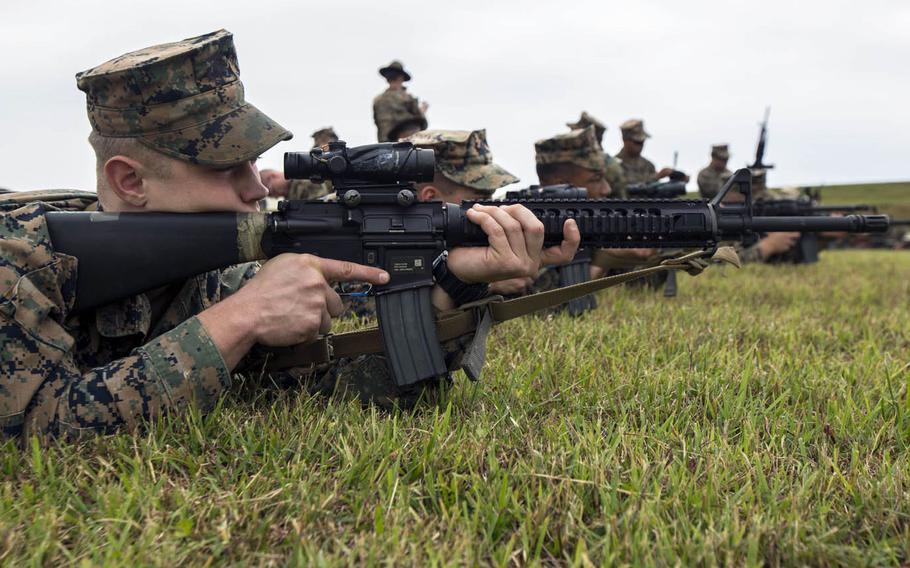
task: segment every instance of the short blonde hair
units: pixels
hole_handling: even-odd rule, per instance
[[[87,138],[95,153],[96,159],[96,188],[99,193],[108,187],[103,170],[106,163],[110,158],[119,155],[125,156],[138,161],[156,175],[166,177],[170,174],[169,158],[162,154],[143,144],[137,138],[121,137],[112,137],[102,136],[93,130]]]

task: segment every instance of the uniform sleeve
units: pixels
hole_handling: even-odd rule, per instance
[[[762,262],[763,260],[758,243],[746,247],[738,253],[740,258],[743,263],[751,263]]]
[[[112,432],[121,427],[134,427],[146,420],[154,420],[172,409],[194,404],[205,410],[212,407],[222,391],[230,385],[230,374],[222,357],[198,319],[193,318],[133,351],[129,356],[92,369],[80,369],[76,361],[76,342],[64,324],[75,295],[76,259],[52,251],[41,205],[30,205],[0,216],[0,388],[0,428],[6,436],[43,435],[71,437],[83,432]]]

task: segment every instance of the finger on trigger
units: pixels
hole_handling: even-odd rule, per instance
[[[367,266],[347,261],[343,261],[331,259],[320,259],[320,271],[328,282],[347,282],[351,281],[366,282],[373,284],[386,284],[389,280],[389,276],[387,272],[379,268]]]

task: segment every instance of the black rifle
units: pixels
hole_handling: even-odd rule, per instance
[[[660,181],[632,184],[627,186],[627,190],[629,198],[642,199],[672,199],[686,195],[686,183],[683,181],[672,181],[660,182]]]
[[[669,181],[664,182],[658,181],[627,185],[628,198],[657,199],[672,199],[684,196],[686,192],[686,173],[675,169],[678,153],[674,151],[674,168],[669,177]],[[677,276],[675,271],[660,274],[656,274],[648,278],[631,283],[639,282],[645,285],[659,289],[662,285],[664,292],[664,296],[669,298],[676,297],[678,291]]]
[[[430,182],[434,175],[434,152],[415,148],[409,143],[386,143],[349,148],[339,140],[324,150],[285,154],[284,173],[288,179],[332,180],[338,202],[283,201],[274,213],[153,213],[47,212],[46,218],[54,250],[78,258],[75,305],[70,312],[85,310],[211,270],[286,253],[305,253],[379,267],[391,274],[390,283],[374,287],[382,341],[392,377],[400,387],[443,375],[447,370],[436,330],[431,298],[433,262],[445,249],[462,246],[488,246],[487,236],[464,215],[475,202],[465,201],[461,205],[417,201],[415,182]],[[584,248],[660,247],[710,249],[727,240],[738,240],[753,232],[786,231],[887,231],[887,216],[803,217],[754,217],[749,170],[738,170],[714,200],[567,200],[479,201],[491,207],[520,202],[544,223],[546,247],[560,244],[565,220],[576,219]],[[735,185],[745,197],[745,204],[720,207],[720,200]]]
[[[506,200],[522,202],[529,200],[587,200],[587,190],[570,184],[559,184],[547,186],[532,185],[527,188],[506,192]],[[588,281],[590,277],[592,254],[591,249],[581,248],[569,264],[552,268],[558,276],[558,286],[563,287],[573,285]],[[575,318],[588,311],[597,307],[595,296],[589,294],[569,301],[565,306],[567,313]]]
[[[760,169],[764,170],[771,169],[775,166],[769,164],[765,164],[763,161],[767,139],[767,130],[770,111],[770,107],[766,107],[764,118],[760,126],[760,133],[756,148],[755,162],[747,167],[751,169]]]
[[[864,204],[823,206],[808,197],[804,197],[787,199],[759,200],[755,202],[753,211],[755,215],[762,216],[787,217],[820,216],[860,212],[877,212],[874,206]],[[808,264],[818,262],[820,247],[817,233],[811,232],[801,232],[799,239],[793,249],[787,252],[772,256],[766,261],[772,263]]]

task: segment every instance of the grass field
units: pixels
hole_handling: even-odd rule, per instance
[[[827,205],[846,204],[867,204],[877,206],[882,213],[888,214],[895,218],[910,219],[910,182],[895,182],[893,183],[880,183],[820,186],[822,203]]]
[[[311,397],[297,390],[256,389],[250,383],[228,396],[213,414],[169,419],[144,434],[114,436],[48,449],[29,443],[24,453],[10,443],[1,452],[0,557],[5,565],[68,563],[92,565],[261,564],[554,564],[907,565],[910,561],[910,253],[878,251],[827,252],[818,266],[714,268],[698,278],[680,276],[680,297],[669,301],[652,292],[621,288],[600,295],[598,311],[576,320],[563,316],[513,321],[494,330],[484,380],[469,384],[462,375],[440,405],[409,413],[384,414],[352,403]]]

